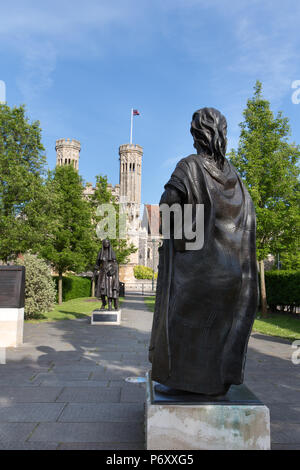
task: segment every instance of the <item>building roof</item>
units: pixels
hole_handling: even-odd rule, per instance
[[[144,227],[148,230],[148,235],[155,237],[160,237],[159,231],[160,219],[159,205],[144,204],[144,212],[142,222],[142,228]]]

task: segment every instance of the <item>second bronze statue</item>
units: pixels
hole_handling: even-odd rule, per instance
[[[94,272],[94,277],[96,277],[96,289],[95,294],[102,302],[101,308],[105,309],[108,300],[108,310],[112,310],[112,302],[114,305],[114,309],[118,311],[119,305],[119,280],[118,265],[115,254],[108,239],[102,240],[102,247],[98,254]]]

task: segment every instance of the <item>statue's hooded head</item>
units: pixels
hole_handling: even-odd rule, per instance
[[[102,242],[102,246],[100,254],[100,260],[113,261],[117,260],[116,259],[116,257],[114,251],[111,246],[109,239],[104,239]]]
[[[194,146],[197,150],[197,154],[204,153],[212,157],[213,157],[218,167],[222,170],[224,163],[227,144],[227,140],[226,136],[227,132],[227,124],[226,119],[219,111],[214,108],[206,108],[206,107],[196,111],[193,115],[190,130],[194,140]]]

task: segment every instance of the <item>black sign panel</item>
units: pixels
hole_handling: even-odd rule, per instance
[[[117,320],[117,314],[113,313],[104,313],[98,314],[93,313],[93,321],[96,322],[116,322]]]
[[[25,266],[0,266],[0,308],[20,308],[24,307],[25,295]]]

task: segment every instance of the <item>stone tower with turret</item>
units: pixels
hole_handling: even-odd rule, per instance
[[[133,144],[124,144],[119,147],[120,167],[120,187],[119,191],[120,197],[120,202],[125,210],[127,215],[127,234],[130,241],[132,243],[138,248],[139,244],[140,218],[141,194],[141,180],[143,147]],[[124,280],[129,280],[133,275],[131,271],[133,266],[139,264],[139,256],[138,252],[131,254],[127,268],[127,276],[125,276]]]
[[[78,171],[79,165],[79,155],[81,148],[80,141],[73,139],[74,140],[66,139],[57,139],[56,142],[56,148],[55,146],[56,154],[56,166],[71,165]]]
[[[141,175],[142,163],[143,149],[141,146],[132,144],[127,144],[119,146],[120,166],[120,203],[127,203],[127,208],[130,225],[135,228],[135,219],[139,218],[141,199]]]

